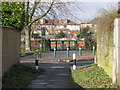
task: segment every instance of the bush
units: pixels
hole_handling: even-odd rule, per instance
[[[24,3],[16,2],[2,2],[2,26],[7,26],[8,27],[17,29],[22,30],[24,26],[24,22],[25,18],[24,13],[25,15],[24,10]]]
[[[59,38],[64,38],[65,37],[65,33],[64,35],[63,31],[59,32],[61,33],[58,33],[56,37]]]

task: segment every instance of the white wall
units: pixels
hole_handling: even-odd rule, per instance
[[[76,30],[80,30],[80,25],[66,25],[66,28],[70,29],[71,31]],[[63,28],[61,29],[65,28],[64,25],[57,25],[57,28]]]
[[[114,24],[114,52],[113,65],[113,81],[114,83],[116,78],[118,80],[116,81],[120,86],[120,17],[119,19],[115,19]]]
[[[67,25],[67,29],[68,27],[71,31],[76,30],[80,30],[80,25]]]

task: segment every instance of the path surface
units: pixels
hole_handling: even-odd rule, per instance
[[[64,51],[59,51],[58,53],[57,51],[57,56],[55,59],[53,56],[53,52],[45,53],[42,54],[42,60],[39,60],[39,68],[43,68],[44,70],[44,72],[43,72],[39,75],[33,80],[31,81],[30,85],[29,85],[25,88],[30,89],[38,88],[40,89],[47,88],[51,89],[49,88],[69,88],[69,87],[68,83],[71,75],[70,68],[71,66],[72,68],[73,62],[53,62],[52,60],[56,61],[59,60],[69,59],[71,58],[72,60],[72,57],[67,58],[65,55],[66,55],[66,52]],[[35,64],[34,55],[30,55],[32,56],[22,57],[20,61],[20,62],[26,65],[31,67],[35,67]],[[76,53],[77,54],[77,58],[79,59],[83,59],[87,58],[90,59],[95,57],[91,54],[86,54],[88,53],[83,54],[83,56],[78,56],[78,52],[74,51],[71,51],[70,56],[72,56],[72,53]],[[77,66],[81,66],[91,64],[95,62],[92,60],[90,61],[81,61],[77,62]],[[45,62],[42,62],[43,61]]]
[[[72,54],[75,53],[76,53],[76,58],[77,60],[90,59],[94,59],[95,56],[91,54],[93,53],[83,53],[83,55],[81,56],[79,56],[79,52],[77,51],[70,51],[70,57],[67,57],[66,52],[67,51],[57,51],[57,55],[55,58],[53,52],[50,52],[42,53],[42,57],[40,61],[38,61],[43,63],[44,61],[45,63],[48,62],[53,62],[54,60],[54,62],[58,60],[60,61],[61,59],[61,61],[64,60],[72,60]],[[35,58],[35,55],[33,55],[26,57],[22,57],[20,61],[23,62],[34,62]]]
[[[72,67],[73,63],[71,62],[67,63],[39,63],[39,68],[44,68],[42,69],[46,70],[39,75],[33,80],[31,81],[30,86],[29,84],[26,88],[30,89],[33,88],[31,89],[37,88],[41,89],[46,88],[69,88],[69,80],[71,75],[70,71],[70,67]],[[92,61],[81,61],[83,62],[79,62],[78,61],[77,66],[81,66],[91,64],[94,62]],[[35,67],[34,63],[22,63],[29,66]]]

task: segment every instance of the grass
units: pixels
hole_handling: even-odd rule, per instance
[[[78,88],[82,87],[85,88],[118,88],[118,86],[116,85],[111,85],[111,81],[112,82],[108,75],[105,73],[103,69],[94,64],[90,64],[92,65],[80,66],[76,68],[78,69],[74,70],[71,68],[71,76],[70,80],[69,85],[71,88],[76,88],[74,87]]]
[[[37,76],[35,75],[38,75],[42,70],[43,69],[36,70],[35,68],[31,68],[21,64],[15,64],[17,65],[13,65],[8,72],[5,73],[2,78],[2,86],[3,90],[5,88],[25,88],[27,84],[28,85],[31,81],[32,80]]]

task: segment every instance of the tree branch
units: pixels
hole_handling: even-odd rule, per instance
[[[40,19],[48,14],[52,7],[54,3],[54,0],[53,0],[49,8],[46,12],[47,13],[45,13],[42,15],[38,17],[33,20],[32,21],[30,24],[31,25],[36,21],[39,19]]]
[[[29,14],[28,16],[29,6],[29,1],[27,2],[25,2],[25,26],[29,25],[28,24],[28,22]]]
[[[32,18],[33,15],[35,11],[37,6],[39,3],[40,2],[35,2],[34,7],[33,5],[32,11],[29,17],[29,22],[31,22]]]

